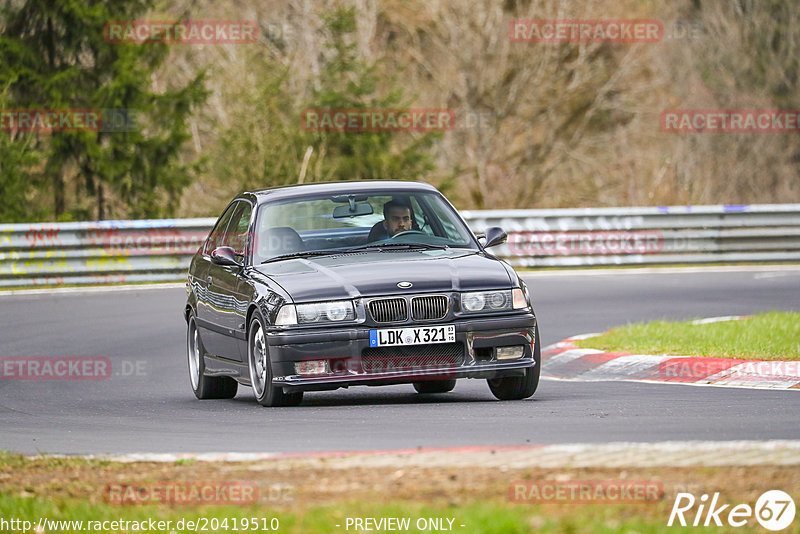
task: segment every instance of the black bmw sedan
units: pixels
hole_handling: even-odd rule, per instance
[[[509,265],[488,252],[489,248],[505,241],[506,235],[499,227],[488,228],[484,234],[475,236],[446,198],[431,185],[414,182],[371,181],[308,184],[242,193],[230,203],[191,262],[188,273],[186,307],[188,368],[192,388],[198,399],[233,398],[240,384],[251,386],[259,403],[265,406],[299,405],[304,393],[360,385],[411,384],[421,394],[445,393],[453,389],[458,378],[485,378],[493,394],[500,400],[528,399],[539,385],[540,345],[537,324],[526,285]]]

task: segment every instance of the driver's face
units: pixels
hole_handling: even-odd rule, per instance
[[[387,216],[383,224],[390,238],[400,232],[406,231],[411,229],[410,208],[392,208],[387,212]]]

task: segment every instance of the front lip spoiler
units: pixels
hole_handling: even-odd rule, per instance
[[[438,377],[442,379],[469,378],[485,378],[485,374],[494,372],[527,369],[536,366],[536,361],[530,357],[505,363],[494,362],[474,364],[469,366],[416,370],[412,372],[403,371],[383,373],[359,373],[351,372],[345,375],[311,377],[299,375],[295,375],[273,378],[273,385],[287,387],[332,384],[360,384],[374,381],[397,380],[403,380],[414,381],[415,378]]]

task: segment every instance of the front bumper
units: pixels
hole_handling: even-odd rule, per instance
[[[363,325],[331,329],[297,329],[269,332],[267,338],[273,373],[273,383],[287,390],[323,390],[356,385],[382,385],[422,381],[464,378],[492,378],[523,375],[525,370],[539,364],[534,358],[536,317],[531,313],[495,317],[461,318],[442,323],[455,325],[456,341],[448,350],[454,351],[452,360],[440,358],[432,365],[422,364],[428,353],[435,353],[445,348],[440,345],[415,345],[410,353],[396,354],[397,349],[387,347],[376,350],[369,345],[369,331],[371,327]],[[329,360],[330,373],[312,376],[296,374],[294,363],[310,360]],[[498,360],[496,348],[523,346],[522,357],[510,360]]]

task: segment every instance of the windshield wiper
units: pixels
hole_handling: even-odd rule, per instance
[[[388,248],[422,249],[445,250],[451,248],[447,245],[440,245],[424,243],[373,243],[349,248],[350,251],[365,250],[378,250],[378,251]]]
[[[260,263],[264,264],[288,259],[341,254],[347,254],[358,251],[369,250],[375,250],[380,251],[384,249],[404,249],[449,250],[449,245],[441,245],[421,243],[384,243],[380,244],[369,244],[343,249],[331,249],[307,251],[301,251],[293,253],[284,254],[269,258]]]
[[[261,264],[264,264],[287,259],[308,257],[313,256],[336,255],[334,254],[348,253],[350,249],[328,249],[324,250],[302,251],[299,252],[283,254],[262,261]]]

